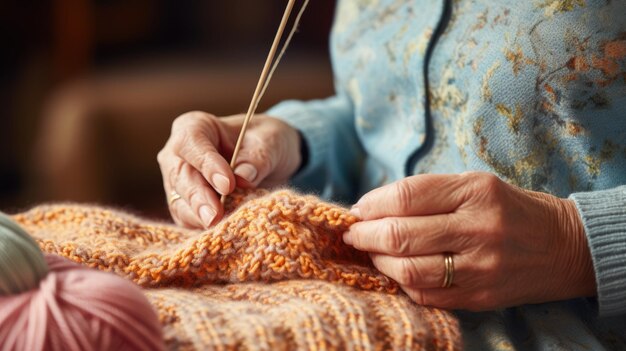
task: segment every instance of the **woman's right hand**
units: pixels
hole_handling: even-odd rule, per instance
[[[174,121],[169,139],[157,157],[161,172],[166,193],[170,197],[172,193],[178,193],[182,198],[169,203],[170,213],[177,224],[191,228],[206,228],[213,224],[223,216],[223,210],[219,196],[229,194],[237,187],[256,187],[262,182],[267,185],[275,185],[287,182],[300,166],[302,157],[300,153],[301,136],[296,130],[280,120],[267,116],[259,115],[254,117],[250,123],[241,147],[234,173],[229,164],[245,116],[241,115],[219,118],[204,112],[189,112],[179,117]]]

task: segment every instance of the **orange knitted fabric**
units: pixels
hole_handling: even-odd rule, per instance
[[[403,295],[397,293],[397,284],[375,270],[366,255],[343,244],[341,234],[357,220],[344,209],[321,201],[316,197],[299,195],[287,190],[272,193],[259,190],[247,193],[238,192],[226,203],[229,210],[237,208],[215,227],[207,231],[193,231],[140,219],[114,210],[76,205],[39,206],[14,218],[36,239],[43,251],[62,255],[80,263],[127,277],[145,288],[146,294],[159,313],[168,345],[173,349],[239,349],[260,350],[295,349],[416,349],[455,350],[460,348],[460,336],[457,320],[447,312],[416,305]]]

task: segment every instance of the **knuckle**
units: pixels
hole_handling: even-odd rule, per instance
[[[207,139],[206,134],[202,129],[198,128],[187,128],[182,132],[183,138],[184,139],[188,140],[192,143],[198,143],[199,141]]]
[[[411,207],[412,200],[412,192],[411,188],[408,183],[409,182],[403,181],[399,181],[394,184],[393,190],[395,195],[396,201],[399,207],[399,210],[404,213],[409,211]]]
[[[186,123],[186,121],[188,118],[187,114],[183,114],[182,116],[176,117],[172,123],[172,126],[171,131],[173,135],[176,131],[181,129]]]
[[[174,132],[181,130],[185,130],[188,125],[195,119],[197,118],[198,111],[192,111],[183,114],[174,119],[173,123],[172,124],[172,133],[176,133]]]
[[[483,171],[471,170],[470,171],[466,171],[461,173],[460,175],[464,177],[467,177],[473,180],[474,180],[478,179],[484,175],[488,175],[491,174],[491,173]]]
[[[372,249],[371,236],[367,234],[369,233],[366,228],[361,229],[361,226],[355,225],[350,228],[350,231],[353,233],[352,238],[354,247],[360,250],[366,251]]]
[[[189,180],[193,171],[193,166],[186,162],[181,162],[177,168],[175,170],[179,176],[179,180],[185,182],[189,182]]]
[[[218,163],[214,156],[209,154],[202,156],[199,162],[200,167],[199,171],[208,179],[209,179],[210,175],[213,174],[217,167]]]
[[[172,136],[178,136],[178,140],[197,140],[206,139],[208,135],[213,135],[208,133],[216,133],[217,129],[218,129],[219,119],[216,117],[207,113],[198,111],[192,111],[180,116],[176,118],[172,124]]]
[[[269,169],[273,169],[273,159],[272,154],[262,143],[261,146],[252,151],[250,155],[252,157],[256,160],[255,161],[259,162],[259,165],[266,167]]]
[[[417,274],[416,274],[414,265],[407,259],[402,259],[400,265],[399,270],[397,275],[399,284],[405,286],[411,286],[415,285],[417,278]]]
[[[382,232],[382,236],[385,240],[383,244],[385,249],[390,253],[400,255],[405,254],[407,250],[407,246],[406,242],[403,237],[402,232],[402,226],[397,219],[384,219],[382,223],[383,228]]]
[[[501,179],[494,174],[485,172],[479,172],[481,173],[476,173],[475,177],[477,177],[475,183],[479,186],[480,190],[488,194],[499,194],[501,187],[503,183]]]
[[[166,156],[164,149],[162,149],[157,153],[157,157],[156,158],[158,163],[162,165],[165,162]]]
[[[353,233],[352,238],[352,246],[357,249],[360,250],[364,250],[365,248],[363,245],[363,241],[360,234],[357,230],[355,225],[354,225],[350,228],[350,232]]]
[[[190,205],[194,209],[200,206],[203,202],[203,198],[204,198],[201,192],[198,187],[194,187],[190,189],[186,195]]]
[[[457,237],[457,236],[454,229],[453,231],[453,227],[455,227],[455,223],[454,216],[448,213],[443,216],[443,220],[439,229],[440,231],[439,236],[443,238]]]
[[[170,183],[171,186],[174,187],[178,184],[179,181],[184,179],[185,173],[188,168],[189,167],[187,163],[183,162],[178,162],[178,163],[175,167],[171,167],[168,174],[168,179]]]
[[[191,123],[203,122],[209,120],[216,118],[214,115],[202,111],[194,110],[196,111],[191,111],[184,114],[176,118],[177,119],[173,122],[181,125],[185,125]]]

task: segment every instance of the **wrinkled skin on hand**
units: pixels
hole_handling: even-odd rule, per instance
[[[417,303],[443,308],[481,311],[531,303],[537,303],[596,295],[594,272],[583,225],[573,201],[515,187],[488,173],[465,173],[458,175],[421,175],[410,177],[367,193],[353,208],[351,212],[361,218],[362,222],[353,225],[344,236],[344,241],[358,249],[369,252],[376,267],[383,273],[397,281],[405,292]],[[445,272],[444,253],[453,253],[455,268],[453,285],[449,288],[442,288]]]
[[[241,147],[236,166],[233,171],[229,165],[244,119],[243,115],[219,118],[205,112],[189,112],[177,118],[173,123],[170,137],[157,158],[161,171],[165,191],[170,197],[173,191],[181,196],[180,200],[170,202],[169,207],[171,215],[177,224],[191,228],[206,228],[217,222],[223,216],[224,212],[219,196],[229,194],[237,187],[247,188],[256,187],[261,184],[268,186],[284,183],[296,172],[301,163],[300,146],[300,135],[296,130],[280,120],[264,115],[255,116],[250,123]]]

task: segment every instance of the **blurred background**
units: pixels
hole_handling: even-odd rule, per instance
[[[145,216],[168,218],[156,155],[167,139],[171,123],[178,115],[191,110],[202,110],[219,115],[245,113],[286,2],[274,0],[47,0],[33,1],[3,0],[0,4],[0,115],[4,124],[0,131],[0,211],[16,212],[43,202],[74,201],[116,206]],[[259,110],[263,110],[284,99],[309,99],[326,97],[333,93],[332,77],[327,48],[334,7],[334,1],[312,1],[291,47],[277,72]]]

